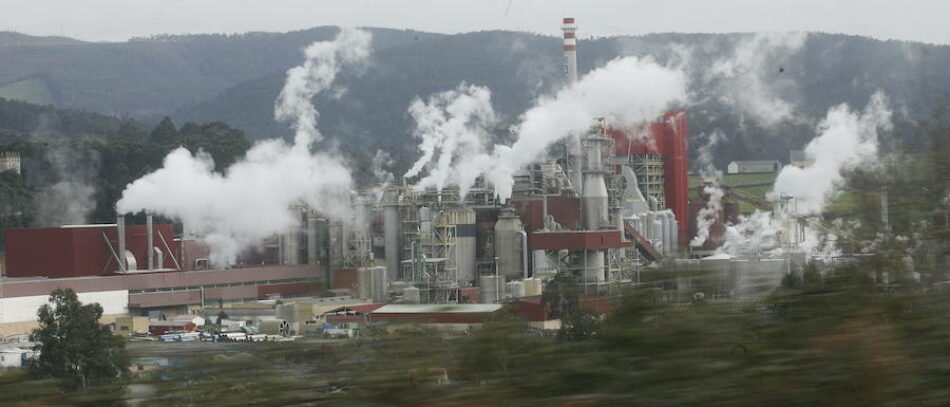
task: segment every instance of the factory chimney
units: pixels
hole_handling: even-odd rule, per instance
[[[575,30],[576,32],[575,19],[572,17],[563,18],[562,30],[563,35],[564,69],[566,79],[568,83],[572,83],[576,82],[578,78],[578,74],[576,52],[576,45]]]
[[[154,258],[154,243],[153,238],[154,234],[153,227],[153,214],[146,212],[146,224],[147,244],[147,248],[146,253],[148,257],[148,270],[150,271],[155,269]]]
[[[118,251],[117,257],[120,272],[125,272],[127,269],[127,265],[125,260],[126,242],[126,233],[125,214],[118,214],[116,223],[117,229]]]

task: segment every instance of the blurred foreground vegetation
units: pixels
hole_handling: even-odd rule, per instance
[[[943,406],[950,403],[950,287],[934,282],[937,270],[917,271],[929,277],[918,280],[900,261],[880,257],[822,272],[813,267],[788,277],[768,298],[753,302],[696,300],[677,304],[661,303],[653,290],[633,289],[617,299],[614,311],[601,320],[590,335],[543,335],[513,317],[503,317],[467,334],[445,334],[417,327],[390,332],[371,327],[356,341],[255,344],[238,353],[195,356],[183,364],[84,392],[60,393],[55,383],[15,374],[0,377],[0,405],[178,405],[211,406],[254,405],[405,405],[409,406],[538,405],[581,406],[643,405],[648,406],[835,406],[888,405]],[[212,351],[217,344],[191,344]]]

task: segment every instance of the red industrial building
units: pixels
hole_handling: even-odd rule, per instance
[[[6,258],[6,277],[43,277],[54,278],[100,276],[113,274],[119,268],[106,242],[113,244],[117,239],[117,226],[113,224],[101,224],[38,228],[14,228],[5,230]],[[154,241],[163,253],[163,264],[156,267],[160,269],[176,270],[175,260],[176,254],[180,253],[180,242],[173,240],[173,229],[171,224],[154,225]],[[126,248],[135,256],[137,264],[147,264],[147,233],[145,225],[135,225],[126,227]]]
[[[614,141],[614,154],[618,157],[657,155],[662,157],[664,170],[664,187],[666,208],[671,209],[676,217],[678,224],[680,246],[684,248],[687,241],[688,195],[688,132],[686,111],[671,111],[664,114],[662,122],[649,123],[632,130],[610,129],[609,133]]]
[[[132,315],[152,309],[178,308],[222,301],[237,301],[276,297],[302,296],[321,292],[323,288],[317,265],[276,265],[260,264],[250,267],[209,270],[194,270],[206,264],[207,248],[199,241],[174,239],[172,224],[153,225],[152,253],[162,260],[150,269],[129,268],[123,272],[118,265],[118,226],[114,224],[39,228],[7,229],[5,234],[6,254],[6,272],[0,293],[0,298],[8,298],[47,295],[56,288],[70,288],[79,294],[128,290],[128,308]],[[138,265],[148,265],[148,228],[144,225],[125,226],[125,252]]]

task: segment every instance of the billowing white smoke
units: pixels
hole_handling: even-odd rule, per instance
[[[704,183],[703,192],[709,196],[705,206],[698,211],[696,222],[696,235],[690,242],[690,246],[702,246],[710,236],[710,229],[719,217],[722,209],[722,199],[725,193],[721,187],[722,172],[716,169],[712,160],[712,150],[716,144],[725,138],[722,133],[716,131],[708,135],[705,143],[698,150],[698,164]]]
[[[467,192],[467,187],[480,174],[476,173],[463,173],[471,167],[456,165],[469,156],[484,154],[484,144],[489,138],[487,129],[496,122],[496,116],[491,103],[491,92],[488,88],[461,83],[457,89],[434,94],[425,101],[416,98],[408,109],[416,124],[413,136],[422,140],[419,146],[422,155],[404,175],[408,178],[415,177],[424,169],[428,169],[428,174],[418,181],[417,188],[423,188],[433,186],[441,190],[449,181],[461,185]]]
[[[496,194],[503,202],[511,196],[514,173],[541,157],[552,144],[573,135],[583,134],[592,124],[595,117],[606,117],[609,123],[620,126],[656,119],[674,101],[686,100],[686,79],[681,71],[664,67],[648,58],[628,57],[611,61],[601,68],[594,70],[577,82],[561,90],[554,95],[540,98],[536,106],[524,113],[515,129],[517,140],[510,146],[496,145],[491,153],[476,154],[468,151],[449,165],[450,170],[439,173],[437,177],[418,183],[419,187],[455,184],[460,186],[462,193],[466,192],[478,175],[484,175],[487,182],[494,186]],[[483,128],[464,128],[459,129],[467,135],[443,139],[431,138],[435,148],[425,146],[421,148],[425,156],[415,166],[423,168],[435,155],[426,156],[427,150],[455,151],[454,143],[483,132]]]
[[[740,40],[735,46],[733,54],[729,57],[716,60],[708,70],[704,66],[703,83],[707,94],[711,94],[725,104],[737,107],[740,112],[749,114],[768,127],[793,118],[795,105],[783,98],[783,94],[798,87],[790,73],[785,74],[781,63],[785,58],[801,49],[806,39],[806,33],[760,33]]]
[[[832,107],[818,127],[819,135],[808,143],[804,151],[807,160],[812,161],[811,165],[801,168],[790,165],[784,167],[776,179],[770,199],[774,201],[784,195],[795,198],[799,214],[820,214],[829,199],[834,197],[837,185],[842,181],[842,170],[859,166],[872,160],[878,155],[878,129],[891,129],[891,113],[884,95],[879,92],[874,94],[863,112],[854,112],[845,104]]]
[[[779,245],[781,226],[773,218],[772,213],[756,210],[752,215],[739,217],[739,222],[726,228],[723,245],[719,250],[731,254],[767,254],[775,250]]]
[[[294,123],[295,135],[293,145],[277,138],[257,143],[248,151],[246,156],[222,173],[215,173],[211,157],[201,151],[194,155],[183,148],[175,149],[166,157],[162,168],[135,181],[127,187],[117,205],[119,214],[146,211],[180,220],[189,228],[205,238],[211,249],[211,261],[218,266],[232,264],[240,250],[257,243],[263,238],[285,231],[298,222],[299,216],[288,209],[290,205],[302,201],[317,210],[339,218],[345,218],[352,181],[350,172],[336,155],[323,152],[310,153],[312,142],[322,139],[316,127],[318,114],[311,102],[313,96],[329,88],[341,67],[364,63],[369,53],[370,35],[364,31],[343,29],[334,41],[314,43],[306,49],[306,63],[288,71],[287,80],[276,104],[275,118]]]
[[[328,89],[333,83],[342,66],[364,63],[369,56],[370,50],[371,34],[365,31],[352,29],[342,29],[340,33],[332,42],[315,42],[305,49],[305,62],[301,65],[288,70],[285,84],[275,104],[275,120],[292,122],[296,131],[295,136],[295,147],[306,148],[321,138],[317,126],[318,113],[312,104],[312,100],[315,95]]]
[[[383,150],[377,150],[377,151],[372,160],[372,170],[374,177],[378,183],[384,186],[388,186],[394,182],[394,175],[389,171],[386,168],[394,164],[394,161],[389,153]]]
[[[795,167],[790,165],[783,168],[776,180],[768,198],[774,202],[781,200],[788,201],[783,212],[773,216],[768,212],[757,212],[751,216],[740,219],[740,223],[728,229],[723,250],[735,254],[765,248],[772,244],[772,249],[778,249],[776,236],[782,233],[790,234],[789,218],[804,215],[820,215],[830,199],[836,195],[836,188],[842,180],[842,171],[870,163],[878,154],[878,131],[891,129],[891,114],[884,95],[879,92],[872,96],[864,112],[854,112],[845,104],[831,108],[817,128],[819,135],[806,145],[805,154],[812,164],[804,168]],[[824,233],[813,222],[804,228],[797,244],[799,249],[811,254],[831,254],[834,250],[833,243],[835,236]]]

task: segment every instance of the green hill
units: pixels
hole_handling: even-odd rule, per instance
[[[286,136],[290,130],[273,122],[272,108],[287,69],[300,63],[302,48],[313,41],[331,39],[338,30],[332,26],[285,33],[251,33],[235,35],[156,36],[117,43],[92,43],[56,37],[34,37],[12,33],[0,33],[0,96],[150,121],[169,113],[178,121],[223,121],[245,130],[250,138]],[[932,111],[934,100],[950,92],[950,47],[840,35],[810,34],[800,50],[784,58],[765,61],[769,81],[794,81],[798,86],[781,88],[781,95],[794,103],[805,116],[793,123],[770,128],[720,102],[722,97],[700,85],[713,60],[729,55],[737,42],[749,37],[743,34],[654,34],[642,36],[589,39],[579,41],[579,69],[583,73],[621,55],[649,55],[663,62],[677,56],[671,45],[696,48],[688,72],[700,103],[689,107],[693,151],[700,143],[697,135],[719,129],[732,137],[713,151],[718,167],[734,159],[786,159],[788,149],[799,149],[811,137],[814,124],[830,106],[844,102],[863,107],[872,92],[881,89],[891,97],[897,110],[898,140],[887,140],[888,145],[919,146],[922,135],[917,123]],[[406,109],[412,98],[455,87],[462,81],[491,87],[496,108],[510,122],[538,97],[559,85],[561,73],[560,38],[523,33],[495,31],[445,35],[414,31],[369,28],[374,34],[372,62],[363,73],[344,73],[338,83],[348,91],[343,99],[319,99],[323,132],[343,144],[373,153],[377,148],[387,149],[403,164],[417,155],[409,133],[411,125]]]

